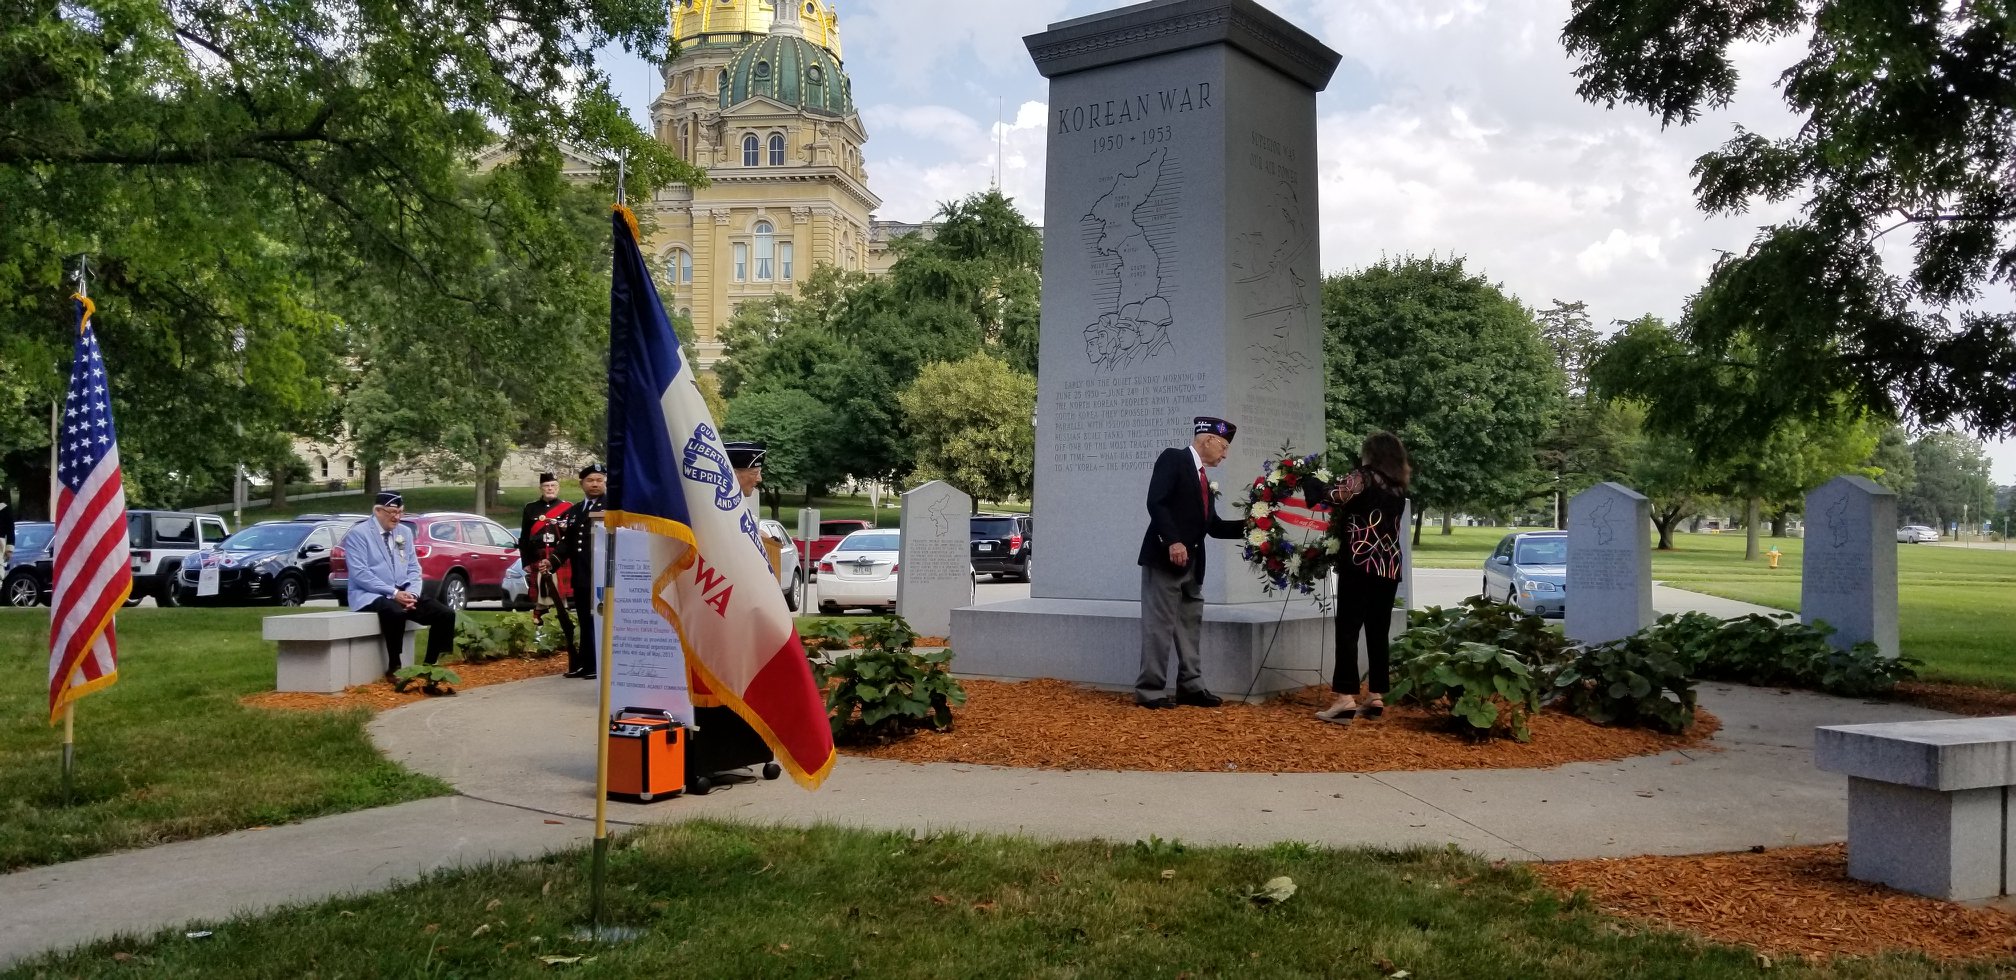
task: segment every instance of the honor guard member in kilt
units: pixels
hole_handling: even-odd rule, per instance
[[[1205,537],[1236,539],[1244,534],[1243,522],[1218,518],[1206,470],[1222,461],[1237,430],[1233,424],[1210,416],[1193,419],[1193,437],[1189,447],[1164,449],[1154,464],[1145,504],[1150,520],[1136,561],[1141,567],[1141,666],[1135,694],[1138,705],[1148,708],[1170,708],[1180,705],[1217,707],[1222,700],[1202,686],[1198,649],[1203,602],[1201,592],[1206,560]],[[1173,649],[1178,664],[1175,697],[1164,694],[1167,663]]]
[[[526,574],[535,624],[541,624],[549,608],[557,611],[562,629],[562,645],[571,658],[576,648],[574,625],[568,606],[570,601],[561,579],[571,579],[563,566],[551,558],[556,546],[567,531],[573,505],[559,497],[559,481],[554,473],[546,472],[539,475],[540,497],[524,507],[519,544],[523,568]]]
[[[452,649],[455,634],[455,612],[435,599],[421,597],[423,578],[411,527],[402,523],[403,499],[395,490],[376,494],[372,517],[349,528],[342,541],[349,572],[347,600],[351,610],[377,614],[387,657],[386,679],[396,684],[407,621],[429,627],[425,662],[431,665]]]
[[[757,493],[762,481],[763,460],[768,448],[761,442],[726,442],[724,446],[740,490],[752,516],[760,519],[760,499]],[[773,576],[784,579],[782,569],[777,565],[781,558],[781,549],[784,542],[762,527],[759,519],[759,536],[763,542],[766,559],[771,561]],[[774,557],[772,551],[773,543],[778,550]]]
[[[579,471],[583,500],[572,507],[565,535],[556,543],[557,559],[568,562],[571,578],[571,589],[576,618],[580,626],[580,638],[569,658],[568,678],[596,679],[601,646],[601,635],[597,628],[595,612],[594,566],[599,556],[595,554],[594,543],[595,530],[600,527],[608,471],[601,463],[592,463]]]

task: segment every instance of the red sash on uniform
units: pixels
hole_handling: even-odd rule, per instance
[[[550,550],[542,545],[540,559],[548,562],[548,571],[555,576],[557,594],[551,598],[564,605],[571,598],[571,570],[566,564],[552,565]],[[530,532],[536,538],[548,525],[557,522],[574,504],[562,499],[532,523]],[[536,620],[539,610],[539,575],[528,572],[528,595],[532,598]]]

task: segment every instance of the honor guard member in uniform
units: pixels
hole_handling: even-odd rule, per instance
[[[377,494],[371,518],[356,524],[345,535],[342,542],[349,571],[347,598],[351,610],[376,613],[387,656],[386,680],[396,683],[395,672],[400,669],[406,623],[410,621],[429,627],[425,661],[430,665],[451,650],[455,636],[455,612],[432,598],[422,598],[423,579],[411,528],[401,523],[404,499],[394,490]]]
[[[571,658],[576,647],[573,619],[568,609],[570,598],[563,589],[562,578],[571,579],[562,565],[551,558],[557,544],[566,533],[573,504],[560,498],[558,480],[554,473],[546,472],[539,475],[540,498],[525,505],[518,542],[531,600],[535,624],[542,623],[548,608],[557,611],[562,629],[562,645]]]
[[[1206,470],[1224,460],[1237,426],[1211,416],[1194,418],[1192,443],[1186,448],[1165,448],[1154,464],[1146,500],[1149,523],[1136,561],[1141,567],[1141,666],[1135,694],[1140,707],[1169,709],[1179,704],[1214,708],[1223,701],[1202,686],[1198,649],[1203,602],[1201,593],[1206,561],[1205,537],[1236,539],[1243,535],[1243,522],[1218,518]],[[1164,694],[1167,661],[1173,648],[1177,661],[1177,689],[1174,699]]]
[[[753,517],[759,518],[759,535],[763,543],[764,553],[772,568],[773,574],[780,582],[788,580],[781,567],[783,541],[760,524],[760,499],[757,493],[762,481],[763,460],[768,448],[761,442],[726,442],[724,446],[740,490]]]
[[[580,638],[569,658],[568,678],[596,679],[601,648],[601,635],[597,628],[595,606],[598,598],[593,585],[594,566],[598,558],[594,546],[595,529],[600,528],[608,471],[601,463],[593,463],[578,471],[584,499],[570,509],[571,519],[564,535],[556,544],[558,551],[556,558],[569,564],[573,604],[580,629]]]

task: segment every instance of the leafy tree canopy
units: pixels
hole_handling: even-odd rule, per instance
[[[1399,434],[1414,459],[1414,494],[1424,509],[1513,504],[1536,495],[1544,482],[1536,468],[1536,451],[1562,405],[1562,376],[1532,314],[1493,283],[1465,270],[1462,258],[1391,258],[1359,271],[1327,277],[1323,286],[1329,455],[1354,460],[1364,437],[1382,428]]]
[[[198,484],[257,452],[258,441],[286,431],[328,432],[338,419],[328,381],[353,348],[345,326],[370,319],[347,302],[372,290],[439,310],[484,308],[487,291],[464,270],[494,261],[482,251],[493,236],[522,233],[465,188],[479,152],[502,142],[548,168],[559,140],[629,158],[633,189],[703,179],[630,122],[592,58],[595,48],[612,42],[649,56],[662,52],[667,28],[661,3],[632,0],[566,4],[545,0],[448,0],[421,8],[320,0],[276,0],[270,3],[0,0],[0,213],[8,214],[9,234],[0,238],[0,337],[8,338],[5,361],[30,366],[0,386],[23,415],[56,394],[67,346],[64,273],[78,255],[90,256],[102,341],[112,365],[123,452],[142,502],[167,481]],[[46,437],[4,430],[0,462],[14,482],[46,481]]]
[[[1911,490],[1900,495],[1899,514],[1901,519],[1926,524],[1943,529],[1964,520],[1972,522],[1986,520],[1995,513],[1995,486],[1990,477],[1990,462],[1982,445],[1978,441],[1951,430],[1925,434],[1909,447],[1917,480]]]
[[[935,479],[943,480],[980,502],[1030,498],[1033,491],[1036,379],[983,352],[961,361],[928,365],[898,397],[912,437],[917,465],[908,482],[912,486]]]
[[[1776,140],[1743,129],[1695,163],[1696,199],[1709,214],[1740,214],[1756,202],[1799,201],[1800,217],[1764,228],[1745,253],[1722,258],[1689,309],[1680,333],[1698,354],[1761,379],[1727,394],[1727,427],[1760,439],[1788,416],[1826,417],[1846,392],[1855,407],[1925,426],[1957,423],[1983,435],[2016,432],[2016,316],[1993,309],[2016,281],[2016,181],[2010,180],[2016,137],[2016,11],[2002,3],[1925,0],[1576,0],[1562,38],[1569,53],[1580,60],[1578,93],[1593,103],[1641,105],[1667,124],[1693,124],[1704,110],[1728,105],[1738,82],[1733,46],[1807,34],[1806,54],[1781,74],[1778,89],[1801,124],[1793,135]],[[1886,269],[1879,250],[1906,233],[1915,254],[1904,275]]]

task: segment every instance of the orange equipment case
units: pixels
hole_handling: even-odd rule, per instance
[[[609,724],[609,773],[608,794],[648,802],[663,796],[677,796],[685,790],[685,728],[662,710],[624,707]]]

